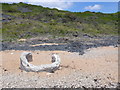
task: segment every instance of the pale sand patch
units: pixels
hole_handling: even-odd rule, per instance
[[[110,74],[113,81],[117,82],[118,78],[118,48],[110,47],[101,47],[97,48],[92,48],[87,50],[84,55],[79,55],[78,53],[74,53],[63,51],[29,51],[27,52],[32,52],[33,58],[33,62],[31,62],[32,64],[37,65],[46,64],[51,63],[51,57],[52,53],[58,53],[61,59],[61,65],[62,67],[53,74],[49,74],[59,77],[57,76],[65,76],[74,72],[75,71],[82,73],[88,73],[92,74],[97,73],[104,73],[101,75],[105,76],[109,76],[107,75]],[[21,72],[21,70],[19,68],[20,60],[20,56],[23,51],[24,50],[19,51],[15,50],[9,50],[5,51],[1,51],[0,54],[1,55],[2,53],[2,68],[8,70],[3,72],[3,73],[7,72],[12,73],[24,73],[28,75],[39,75],[45,77],[43,76],[50,75],[45,72],[36,73],[34,72]]]
[[[24,42],[28,40],[26,39],[18,39],[18,41]]]
[[[28,45],[34,47],[34,46],[38,46],[49,45],[64,45],[64,43],[58,43],[60,44],[56,43],[44,43],[40,44]]]

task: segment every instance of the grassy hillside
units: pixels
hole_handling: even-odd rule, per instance
[[[23,38],[29,38],[39,36],[48,35],[52,35],[53,37],[57,36],[62,37],[68,36],[69,37],[73,36],[76,37],[80,36],[82,34],[86,33],[92,35],[102,35],[100,34],[109,35],[116,35],[118,32],[118,25],[117,27],[118,21],[118,13],[108,14],[98,13],[92,12],[86,11],[88,12],[71,12],[59,10],[55,9],[45,8],[41,6],[37,6],[23,3],[17,3],[19,4],[14,3],[12,4],[2,3],[2,25],[3,25],[1,30],[2,30],[3,41],[4,40],[13,40]]]

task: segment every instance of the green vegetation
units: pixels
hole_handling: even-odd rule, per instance
[[[2,34],[3,40],[13,40],[23,38],[29,38],[44,35],[52,35],[53,37],[58,36],[62,37],[67,36],[72,36],[87,33],[87,34],[96,35],[100,34],[109,35],[117,35],[118,33],[118,13],[108,14],[106,14],[98,12],[98,13],[86,11],[87,12],[72,12],[60,10],[55,9],[45,8],[41,6],[32,5],[23,3],[17,3],[19,4],[14,3],[12,4],[2,3],[2,18]]]

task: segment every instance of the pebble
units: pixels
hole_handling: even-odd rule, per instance
[[[13,54],[12,52],[11,55]]]

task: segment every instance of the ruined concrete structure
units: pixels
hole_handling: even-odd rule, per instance
[[[32,54],[29,52],[23,52],[20,57],[20,69],[23,70],[27,71],[28,72],[41,72],[42,71],[53,72],[58,69],[60,65],[60,61],[61,61],[59,56],[57,54],[53,54],[52,57],[51,63],[52,62],[51,64],[45,64],[37,66],[34,65],[29,63],[29,62],[33,61],[32,58]]]

